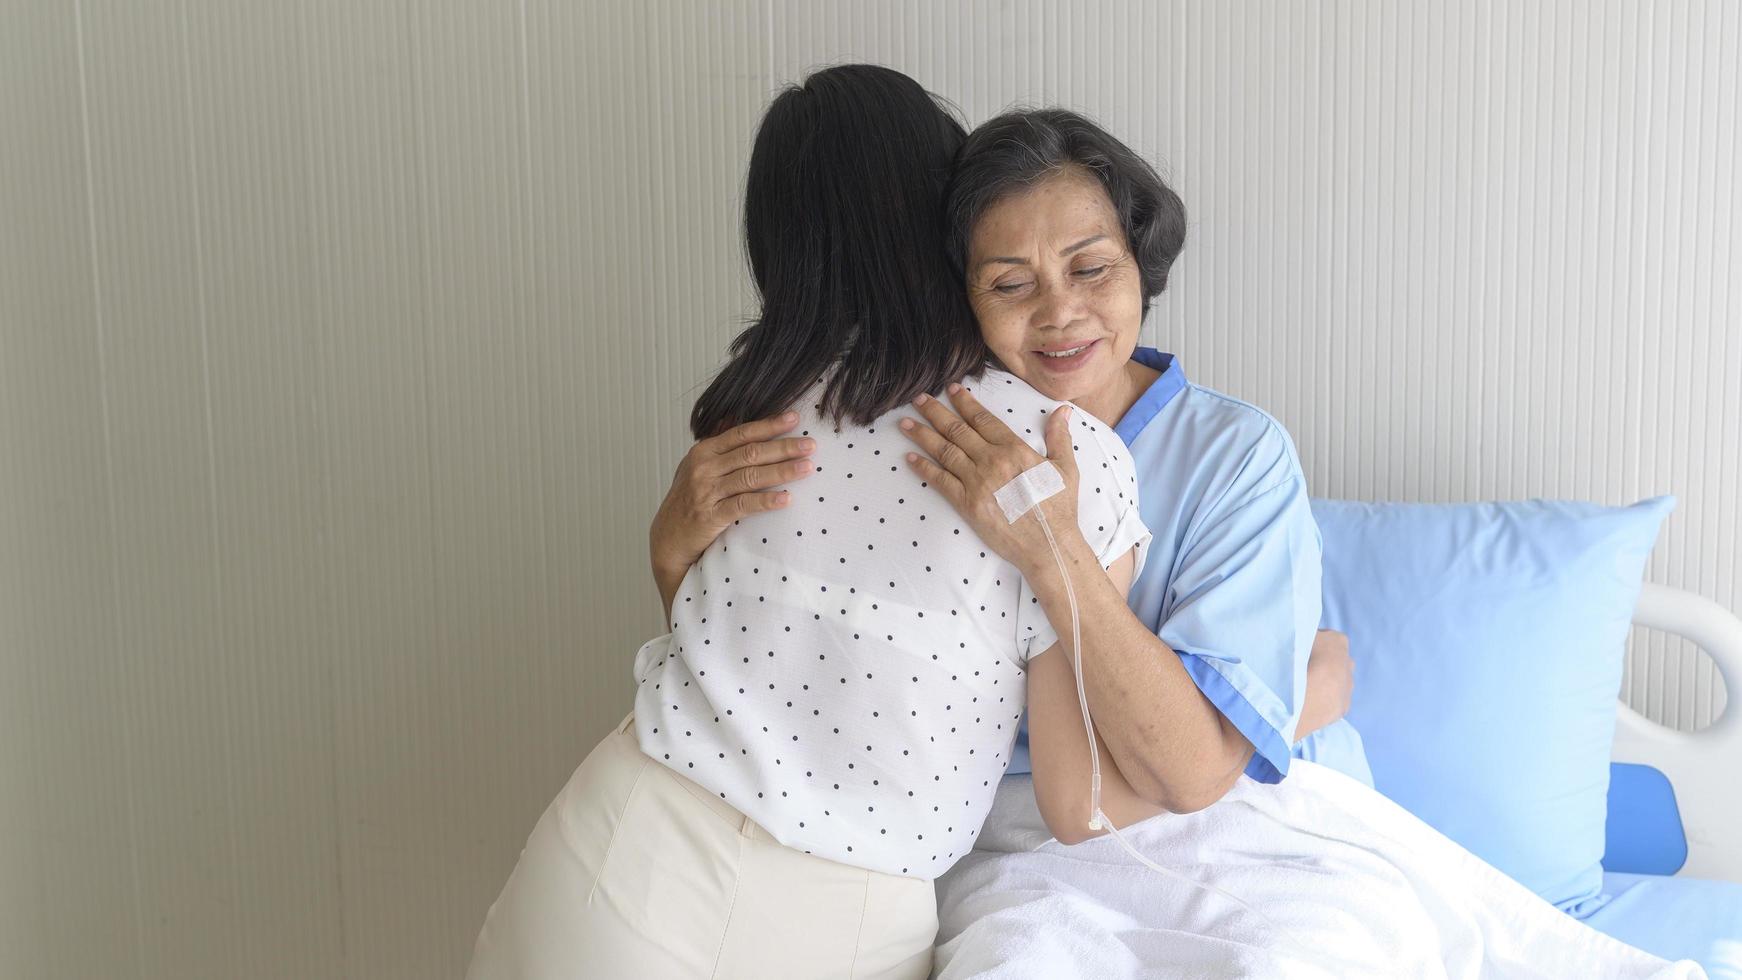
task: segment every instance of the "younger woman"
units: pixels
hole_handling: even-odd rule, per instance
[[[731,467],[767,514],[727,525],[684,577],[661,582],[672,629],[637,653],[635,710],[589,754],[538,823],[477,941],[470,977],[927,977],[937,922],[932,880],[970,850],[1012,752],[1032,656],[1060,659],[1059,629],[1003,553],[1042,534],[1033,514],[980,534],[904,462],[911,446],[900,422],[922,417],[912,406],[960,379],[1004,425],[999,481],[1050,458],[1067,486],[1042,504],[1052,528],[1075,529],[1120,590],[1137,574],[1147,533],[1138,515],[1132,460],[1110,428],[985,365],[988,352],[944,256],[944,192],[965,130],[911,79],[885,68],[846,65],[819,72],[774,100],[756,135],[746,193],[745,243],[763,308],[691,415],[698,443],[686,466]],[[1119,825],[1153,813],[1103,755],[1103,806]],[[1080,713],[1069,719],[1084,750],[1057,763],[1088,799],[1086,744]],[[791,437],[771,443],[752,421],[785,411]],[[1061,704],[1070,671],[1048,672]],[[754,495],[802,476],[786,497]]]

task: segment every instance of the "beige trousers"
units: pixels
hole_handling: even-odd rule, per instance
[[[920,978],[928,977],[937,925],[934,886],[930,881],[874,872],[806,854],[772,840],[764,829],[713,794],[639,751],[631,715],[594,748],[537,822],[513,872],[488,913],[477,940],[467,980],[576,980],[602,978]]]

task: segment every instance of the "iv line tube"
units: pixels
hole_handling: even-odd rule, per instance
[[[1257,916],[1304,951],[1312,950],[1300,938],[1242,899],[1219,887],[1157,864],[1143,855],[1122,836],[1112,821],[1101,808],[1101,774],[1098,743],[1089,712],[1082,671],[1079,610],[1070,576],[1043,509],[1036,500],[1030,505],[1042,528],[1062,578],[1071,612],[1071,647],[1077,691],[1090,751],[1091,773],[1089,830],[1099,830],[1105,828],[1118,844],[1140,863],[1154,871],[1177,879],[1195,887],[1215,892]],[[1038,465],[1051,466],[1050,461]]]

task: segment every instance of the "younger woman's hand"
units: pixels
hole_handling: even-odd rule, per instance
[[[814,467],[808,456],[816,447],[811,438],[777,438],[797,425],[798,413],[789,411],[779,416],[741,424],[721,434],[695,443],[679,464],[672,483],[653,520],[649,533],[650,558],[669,622],[671,602],[685,574],[720,533],[738,519],[787,506],[791,494],[770,489],[808,476]]]
[[[989,546],[1024,571],[1052,561],[1051,550],[1037,520],[1008,522],[994,494],[1017,476],[1045,460],[1050,460],[1064,478],[1065,488],[1039,504],[1055,536],[1080,535],[1076,514],[1079,476],[1068,427],[1072,405],[1062,405],[1048,418],[1045,431],[1046,457],[1039,455],[960,384],[948,386],[954,411],[923,393],[913,403],[930,426],[905,418],[899,426],[925,453],[908,453],[908,464],[930,485],[936,488]]]

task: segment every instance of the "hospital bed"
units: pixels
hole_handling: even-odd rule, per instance
[[[1633,624],[1687,638],[1713,658],[1730,695],[1729,707],[1714,724],[1695,732],[1679,732],[1655,723],[1621,703],[1612,750],[1601,902],[1582,919],[1587,925],[1661,957],[1698,960],[1713,978],[1742,979],[1742,620],[1712,601],[1681,590],[1646,583],[1634,607]],[[991,850],[1030,850],[1047,836],[1043,827],[1006,826],[1005,836],[1024,838],[1020,844],[1000,843]]]
[[[1604,892],[1614,897],[1584,921],[1592,926],[1661,956],[1694,958],[1706,964],[1713,977],[1742,977],[1742,619],[1710,600],[1688,592],[1648,583],[1642,590],[1633,618],[1636,625],[1684,637],[1711,656],[1730,696],[1727,709],[1714,724],[1696,732],[1681,732],[1658,725],[1624,704],[1619,705],[1609,797]]]
[[[1742,882],[1742,620],[1711,600],[1688,592],[1648,583],[1643,588],[1633,617],[1636,625],[1685,637],[1713,658],[1729,692],[1730,706],[1712,725],[1695,732],[1681,732],[1656,724],[1623,703],[1619,708],[1613,760],[1609,821],[1611,852],[1606,861],[1638,870]]]

